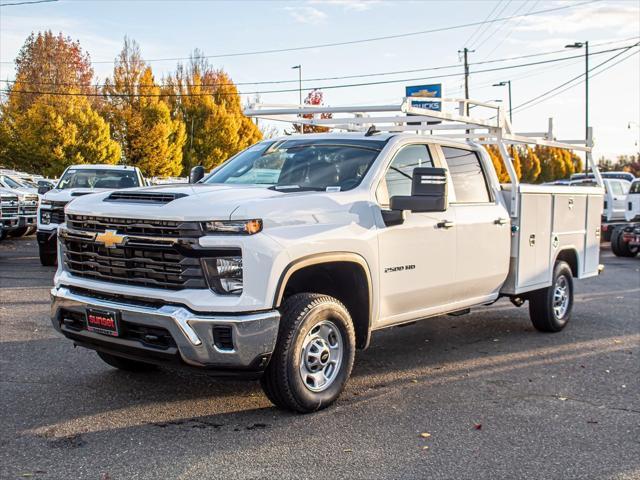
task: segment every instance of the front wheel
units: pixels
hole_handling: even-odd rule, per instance
[[[573,288],[572,273],[571,269],[567,263],[563,261],[557,261],[554,268],[552,283],[551,286],[532,292],[529,296],[529,307],[530,317],[534,327],[541,332],[559,332],[564,328],[570,319],[573,303]]]
[[[40,261],[42,266],[57,266],[57,256],[55,251],[51,252],[41,248],[39,250],[39,255]]]
[[[302,293],[291,296],[284,302],[277,343],[269,364],[261,380],[261,385],[267,396],[276,406],[303,413],[315,411],[325,408],[335,402],[342,391],[350,375],[353,365],[355,353],[355,332],[349,312],[343,304],[333,297],[311,293]]]
[[[12,237],[17,238],[22,237],[26,235],[29,229],[29,227],[19,227],[19,228],[9,231],[9,236]]]

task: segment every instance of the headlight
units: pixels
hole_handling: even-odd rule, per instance
[[[251,235],[261,232],[263,225],[262,220],[258,219],[253,219],[249,220],[211,221],[203,223],[204,230],[208,233],[221,234],[242,234]]]
[[[220,294],[226,294],[241,295],[243,288],[243,269],[242,256],[225,256],[227,257],[203,258],[209,284],[212,290]]]
[[[51,210],[41,210],[40,213],[40,219],[42,224],[47,225],[51,223]]]

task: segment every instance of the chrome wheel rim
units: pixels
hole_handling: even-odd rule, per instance
[[[301,378],[306,388],[313,392],[322,392],[331,386],[337,377],[341,367],[344,351],[344,344],[341,332],[335,324],[328,320],[323,320],[314,326],[307,334],[302,344],[300,362],[300,372]]]
[[[554,286],[553,305],[554,313],[557,319],[563,319],[567,312],[569,307],[570,293],[569,289],[570,289],[569,283],[567,279],[563,274],[557,278]]]

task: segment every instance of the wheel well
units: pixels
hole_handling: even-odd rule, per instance
[[[572,273],[574,277],[578,277],[579,273],[578,266],[578,259],[576,251],[573,249],[566,249],[559,252],[556,258],[556,262],[559,261],[564,261],[571,267]]]
[[[307,292],[324,294],[334,297],[344,304],[348,310],[354,323],[357,348],[367,348],[369,337],[369,322],[371,314],[370,291],[370,283],[369,278],[363,266],[355,262],[343,261],[336,261],[310,265],[295,271],[288,280],[284,288],[282,300],[297,293]]]

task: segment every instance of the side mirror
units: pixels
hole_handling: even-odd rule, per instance
[[[204,176],[205,174],[205,170],[203,166],[196,166],[191,169],[189,176],[189,183],[196,183],[201,180]]]
[[[410,196],[394,196],[390,198],[390,209],[393,211],[403,211],[408,210],[414,212],[441,212],[447,210],[447,185],[446,170],[442,168],[418,167],[413,170],[412,183],[412,190]]]
[[[48,185],[40,185],[38,188],[38,194],[42,195],[46,193],[52,189],[52,187]]]

